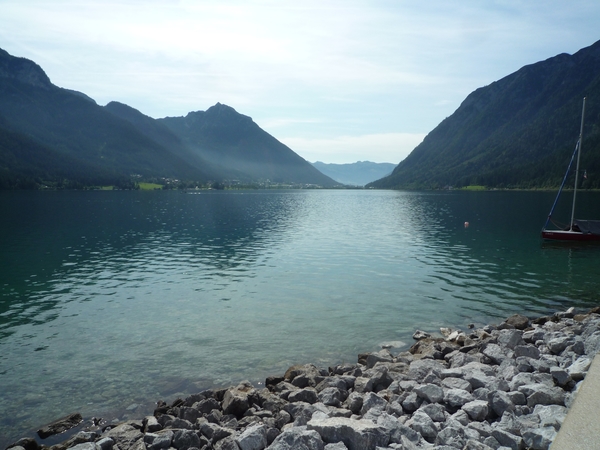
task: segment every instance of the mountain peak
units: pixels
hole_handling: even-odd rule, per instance
[[[0,77],[11,79],[37,87],[47,89],[53,88],[53,86],[49,78],[40,66],[28,59],[19,57],[14,57],[4,50],[0,48]]]

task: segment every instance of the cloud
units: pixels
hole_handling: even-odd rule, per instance
[[[425,134],[397,133],[383,133],[357,136],[341,136],[333,138],[306,138],[292,137],[279,139],[285,144],[309,162],[321,161],[328,163],[351,163],[362,160],[366,160],[374,162],[383,162],[400,163],[424,138]]]

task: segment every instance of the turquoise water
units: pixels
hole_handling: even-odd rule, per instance
[[[399,349],[410,345],[415,328],[434,331],[440,327],[497,322],[514,313],[537,315],[573,306],[587,307],[598,303],[600,246],[541,245],[539,234],[555,193],[523,192],[482,192],[296,191],[156,192],[0,192],[0,390],[0,445],[4,445],[45,423],[72,412],[104,416],[143,413],[152,410],[152,402],[215,386],[225,386],[247,379],[257,383],[295,363],[313,362],[324,367],[343,362],[355,362],[357,353],[378,349],[383,342],[394,341]],[[579,218],[600,218],[600,194],[581,192]],[[567,214],[567,204],[556,215]]]

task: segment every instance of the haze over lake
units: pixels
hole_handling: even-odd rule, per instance
[[[355,362],[358,353],[378,349],[383,342],[393,342],[397,352],[410,346],[415,328],[434,332],[441,326],[462,327],[500,321],[514,312],[532,316],[576,306],[595,306],[600,288],[600,246],[542,245],[539,233],[556,193],[548,192],[416,192],[344,190],[292,190],[288,191],[202,191],[191,193],[122,191],[0,192],[0,249],[0,413],[1,445],[5,445],[47,422],[77,410],[85,416],[142,413],[152,408],[152,402],[214,386],[227,386],[246,379],[258,384],[268,375],[282,374],[291,364],[312,362],[325,367],[342,362]],[[600,192],[580,192],[579,218],[600,219]],[[554,217],[569,214],[567,204]]]

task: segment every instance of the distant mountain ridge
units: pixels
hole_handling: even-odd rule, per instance
[[[249,118],[224,105],[218,104],[204,112],[193,112],[182,118],[153,119],[122,103],[112,102],[103,107],[85,94],[53,85],[41,67],[32,61],[12,56],[0,48],[0,189],[15,188],[32,188],[48,185],[59,187],[111,184],[127,186],[135,179],[172,179],[187,180],[191,183],[232,180],[242,183],[273,182],[294,185],[335,186],[339,184],[316,170],[313,166],[259,127]]]
[[[398,165],[390,176],[371,183],[369,187],[403,189],[440,188],[451,186],[484,185],[489,187],[510,188],[553,187],[559,185],[576,142],[579,132],[582,98],[587,95],[586,119],[581,165],[588,171],[582,187],[600,188],[600,41],[571,55],[563,54],[522,68],[516,72],[471,93],[454,113],[439,124],[410,155]]]
[[[376,163],[368,161],[360,161],[352,163],[341,164],[329,163],[325,163],[318,161],[311,164],[324,174],[335,180],[345,185],[358,186],[363,186],[391,174],[396,165],[391,163]]]

